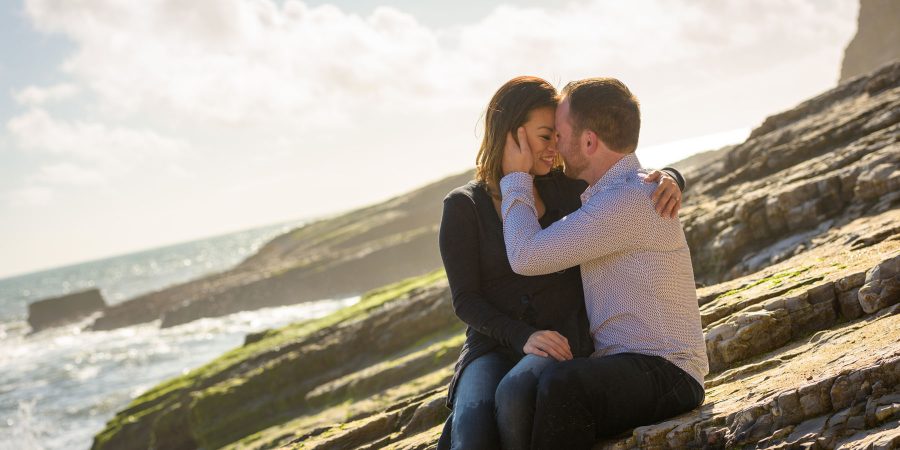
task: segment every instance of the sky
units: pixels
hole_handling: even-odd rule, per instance
[[[511,77],[525,74],[543,77],[560,88],[569,80],[608,75],[624,81],[641,101],[643,126],[638,155],[647,167],[657,167],[693,153],[741,140],[767,116],[789,108],[836,85],[844,49],[855,32],[858,4],[852,0],[689,1],[685,0],[574,0],[566,2],[467,0],[440,3],[405,0],[191,0],[29,0],[5,3],[0,13],[0,278],[263,225],[329,215],[382,200],[474,166],[484,108],[496,89]]]

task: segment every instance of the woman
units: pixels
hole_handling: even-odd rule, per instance
[[[580,196],[587,183],[565,177],[561,170],[561,161],[555,147],[554,115],[557,102],[557,91],[544,80],[534,77],[518,77],[504,84],[493,96],[486,111],[484,137],[478,154],[475,180],[450,192],[445,199],[439,242],[457,316],[468,325],[467,335],[450,384],[447,405],[454,410],[446,423],[438,447],[466,449],[499,448],[527,448],[529,444],[536,382],[542,370],[554,361],[588,356],[594,351],[585,310],[579,267],[575,267],[553,274],[531,277],[517,275],[512,271],[507,259],[500,216],[499,180],[502,176],[502,157],[507,135],[522,126],[534,155],[531,173],[535,176],[535,199],[541,226],[546,227],[580,207]],[[674,180],[681,175],[674,171],[659,188],[660,200],[663,205],[678,187]],[[662,173],[656,172],[650,180],[658,179]]]

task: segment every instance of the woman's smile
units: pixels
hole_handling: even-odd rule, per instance
[[[555,152],[546,152],[538,158],[538,159],[544,163],[548,168],[552,168],[557,155]]]

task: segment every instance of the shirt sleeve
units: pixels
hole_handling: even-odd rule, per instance
[[[480,275],[480,245],[476,213],[471,199],[463,195],[450,195],[445,200],[439,235],[439,247],[451,290],[454,311],[461,320],[474,330],[488,336],[519,353],[523,353],[523,348],[529,337],[538,330],[525,322],[513,319],[496,308],[482,293]]]
[[[610,254],[624,250],[635,244],[640,237],[641,230],[634,225],[646,222],[645,211],[651,209],[649,196],[639,190],[617,189],[616,196],[598,201],[597,194],[579,209],[542,230],[537,220],[530,175],[518,172],[507,175],[501,180],[503,223],[504,235],[509,261],[515,273],[529,276],[553,273]]]

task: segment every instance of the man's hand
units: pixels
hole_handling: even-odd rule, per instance
[[[530,173],[533,163],[533,156],[528,144],[524,127],[519,127],[517,131],[518,145],[513,138],[511,132],[507,134],[503,155],[502,166],[504,176],[514,172],[521,172]]]
[[[660,184],[653,194],[652,199],[655,203],[656,210],[662,217],[675,218],[681,206],[682,194],[676,180],[666,173],[658,170],[654,170],[645,178],[644,182],[655,182],[660,179]]]
[[[533,333],[528,339],[523,348],[523,353],[546,357],[552,357],[558,361],[569,360],[573,358],[567,339],[556,331],[548,330],[542,330]]]

